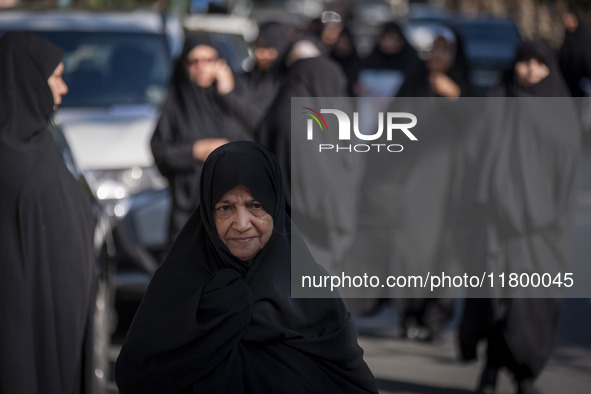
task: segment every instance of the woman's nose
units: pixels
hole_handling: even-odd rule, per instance
[[[250,214],[246,208],[244,207],[239,207],[236,211],[236,215],[234,223],[236,228],[241,231],[245,231],[249,229],[251,225],[251,221]]]
[[[69,91],[69,89],[65,81],[63,83],[62,81],[62,86],[61,93],[62,95],[66,95]]]

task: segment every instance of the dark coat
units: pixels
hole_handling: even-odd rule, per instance
[[[47,40],[29,33],[7,33],[0,40],[0,160],[0,346],[0,393],[84,393],[82,378],[84,344],[88,331],[95,274],[93,250],[93,221],[88,198],[68,170],[47,128],[53,109],[54,101],[47,81],[63,57],[63,52]]]

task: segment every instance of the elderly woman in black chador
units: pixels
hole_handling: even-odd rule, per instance
[[[92,216],[88,198],[68,170],[47,127],[55,109],[68,89],[62,78],[64,52],[46,39],[30,33],[12,32],[4,35],[0,40],[0,313],[0,393],[75,393],[90,392],[84,387],[83,366],[85,345],[88,331],[94,282]]]
[[[172,207],[169,225],[169,242],[172,242],[199,203],[198,179],[203,163],[212,150],[229,141],[251,139],[248,122],[243,122],[244,109],[238,108],[237,89],[232,72],[209,38],[203,34],[193,34],[186,38],[184,48],[174,70],[167,98],[162,109],[162,113],[151,140],[151,149],[158,169],[168,179],[172,196]]]
[[[294,231],[290,241],[291,222],[285,211],[280,169],[271,154],[260,145],[249,142],[233,142],[216,149],[205,162],[201,178],[201,204],[183,229],[152,281],[133,322],[116,364],[115,377],[121,393],[167,393],[190,392],[217,393],[377,393],[373,376],[362,358],[362,350],[356,342],[357,332],[341,299],[291,299],[290,294],[291,243],[302,243]],[[294,265],[313,267],[317,266],[307,252]]]
[[[580,131],[574,115],[574,105],[556,64],[550,47],[542,40],[524,42],[517,50],[513,65],[504,82],[495,92],[498,96],[529,98],[494,101],[505,105],[488,118],[483,114],[481,123],[489,125],[472,154],[464,155],[473,159],[466,164],[465,180],[472,179],[464,189],[462,205],[465,219],[461,229],[466,233],[460,250],[465,261],[471,264],[484,263],[487,271],[502,267],[509,272],[553,272],[568,265],[570,245],[569,235],[575,204],[576,177],[580,147]],[[459,332],[460,348],[464,359],[476,358],[478,341],[487,340],[486,365],[481,375],[478,391],[485,393],[494,392],[500,368],[508,368],[515,380],[517,393],[530,394],[538,392],[533,383],[540,374],[552,353],[558,328],[561,302],[560,298],[527,298],[468,298],[466,302]]]

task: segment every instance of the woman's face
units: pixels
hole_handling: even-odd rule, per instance
[[[214,218],[218,236],[228,248],[232,254],[242,261],[249,261],[264,247],[271,237],[273,229],[273,218],[253,196],[245,186],[239,185],[226,192],[214,206]]]
[[[54,111],[61,104],[62,100],[62,96],[68,93],[68,88],[66,84],[63,79],[64,65],[61,61],[52,74],[48,79],[48,84],[52,93],[54,102]]]
[[[378,44],[379,48],[383,53],[391,55],[399,53],[402,49],[404,42],[398,33],[392,31],[388,31],[383,33],[379,39]]]
[[[326,45],[330,47],[334,45],[337,41],[342,30],[342,26],[338,23],[327,23],[321,33],[321,39]]]
[[[429,59],[427,61],[427,67],[429,71],[444,72],[444,73],[450,70],[452,66],[453,58],[453,51],[449,42],[442,37],[437,37],[434,42],[431,50]]]
[[[567,12],[563,13],[562,18],[566,31],[572,33],[576,31],[578,26],[578,19],[576,15],[572,12]]]
[[[353,43],[351,37],[347,34],[341,34],[337,40],[333,48],[333,52],[341,56],[347,56],[353,53]]]
[[[537,59],[533,58],[529,60],[520,61],[515,64],[515,72],[517,81],[520,86],[526,87],[534,85],[538,83],[548,76],[550,71],[547,65],[546,65]]]
[[[190,80],[203,88],[209,88],[214,82],[218,71],[219,57],[217,50],[210,46],[206,45],[198,45],[188,53],[185,62],[185,66],[189,74]]]
[[[261,46],[255,44],[254,54],[258,68],[263,71],[269,70],[277,58],[279,53],[276,48],[270,47]]]

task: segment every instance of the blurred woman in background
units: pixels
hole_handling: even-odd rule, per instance
[[[91,320],[96,268],[93,243],[94,222],[88,197],[68,170],[48,128],[50,118],[68,89],[62,78],[64,70],[63,51],[46,39],[31,33],[9,32],[0,38],[0,158],[0,276],[0,393],[90,393],[89,381],[90,365],[86,365],[91,355],[92,336],[89,324]]]
[[[456,171],[455,164],[457,148],[463,139],[460,130],[464,130],[465,126],[454,125],[454,121],[467,121],[466,117],[459,116],[455,111],[453,102],[446,100],[423,100],[421,106],[432,105],[433,117],[422,121],[426,125],[433,119],[437,119],[436,112],[447,118],[449,122],[432,124],[425,128],[420,149],[407,156],[402,166],[405,170],[401,177],[400,186],[403,191],[403,205],[401,209],[404,213],[400,230],[401,246],[398,252],[401,267],[445,267],[450,265],[448,259],[452,258],[449,248],[449,211],[452,203],[451,192]],[[397,94],[400,101],[407,97],[444,98],[474,97],[474,89],[468,78],[469,70],[462,38],[454,29],[443,26],[435,31],[431,49],[426,60],[420,64],[414,74],[407,78]],[[398,301],[402,311],[401,334],[405,338],[429,341],[437,341],[454,314],[455,300],[446,298],[414,298]]]
[[[355,88],[355,95],[373,97],[371,96],[387,97],[396,96],[402,84],[414,74],[415,70],[421,65],[421,61],[416,52],[406,38],[399,24],[395,22],[389,22],[384,24],[381,31],[376,40],[376,44],[368,57],[362,60],[359,75],[358,83]]]
[[[285,58],[292,41],[291,34],[288,27],[280,22],[271,21],[263,24],[259,27],[259,34],[254,43],[254,55],[255,63],[253,69],[236,77],[240,94],[228,97],[232,100],[230,104],[237,110],[243,111],[242,117],[252,128],[256,128],[275,99],[280,88],[287,78],[287,67],[285,63]]]
[[[345,26],[341,31],[331,50],[330,55],[331,58],[340,65],[347,79],[347,89],[349,96],[356,96],[355,87],[358,79],[358,75],[361,65],[361,59],[358,54],[357,51],[354,37],[349,27]]]
[[[468,231],[471,241],[461,243],[466,261],[481,264],[490,272],[499,266],[510,272],[557,272],[568,266],[571,245],[569,236],[575,205],[575,189],[581,138],[574,106],[550,48],[544,41],[525,41],[518,47],[513,65],[504,82],[495,92],[497,96],[521,98],[537,98],[492,102],[503,104],[501,109],[492,114],[493,118],[483,123],[498,124],[497,129],[488,128],[480,143],[481,154],[467,167],[466,180],[470,174],[479,174],[472,177],[482,209],[464,213],[475,231]],[[483,298],[467,298],[459,332],[460,347],[464,360],[477,358],[477,345],[480,340],[487,340],[486,363],[480,378],[478,393],[494,393],[500,368],[507,368],[515,379],[516,392],[520,394],[539,393],[533,384],[549,359],[553,349],[558,328],[561,305],[561,298],[532,298],[523,295],[491,299]],[[464,208],[475,206],[474,201],[464,200]],[[564,97],[560,101],[553,97]]]
[[[240,116],[244,111],[238,111],[229,98],[236,93],[234,75],[229,67],[205,34],[194,34],[186,38],[184,48],[174,70],[167,98],[163,106],[160,118],[151,140],[151,149],[158,169],[168,179],[172,196],[172,207],[169,224],[169,244],[172,242],[199,203],[199,177],[203,163],[212,150],[232,140],[252,140],[252,133],[248,126]]]
[[[417,65],[418,69],[412,76],[408,78],[398,92],[397,97],[471,97],[475,96],[474,88],[469,80],[469,69],[462,38],[454,29],[443,27],[436,32],[432,47],[426,60],[423,64]]]

